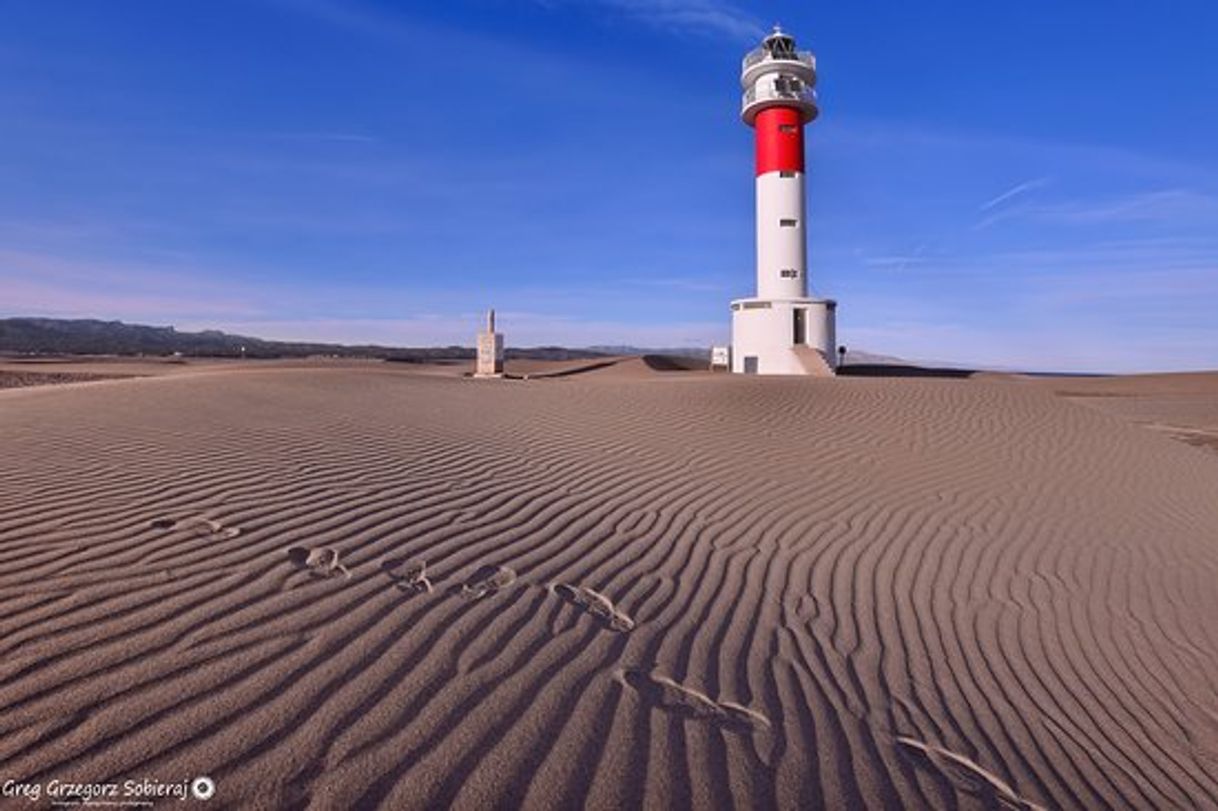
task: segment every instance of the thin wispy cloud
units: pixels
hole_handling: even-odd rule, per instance
[[[1027,268],[1052,267],[1064,261],[1073,267],[1086,265],[1116,270],[1130,268],[1192,268],[1218,265],[1218,234],[1207,236],[1161,236],[1142,238],[1112,239],[1064,244],[1049,247],[996,251],[991,256],[1005,263],[1019,261]]]
[[[1052,180],[1047,177],[1042,177],[1019,183],[979,206],[979,212],[989,211],[1005,203],[1030,191],[1047,186]]]
[[[476,73],[483,87],[504,82],[554,88],[550,75],[571,70],[573,63],[549,50],[534,47],[507,33],[498,34],[484,30],[456,29],[428,19],[407,4],[376,3],[365,0],[260,0],[265,4],[292,15],[312,20],[333,30],[362,39],[372,47],[390,46],[408,50],[413,55],[433,52],[438,44],[459,40],[465,52],[479,54],[481,64],[496,65],[493,71],[475,70],[459,61],[448,66],[446,80],[455,84]],[[582,76],[586,83],[596,79],[590,72]]]
[[[910,250],[895,249],[890,253],[883,253],[872,255],[867,251],[860,250],[856,253],[856,257],[863,267],[882,271],[893,271],[897,273],[902,273],[911,267],[926,265],[930,259],[928,254],[942,254],[943,250],[940,246],[940,240],[933,240],[934,248],[931,241],[920,242]]]
[[[766,29],[760,20],[733,4],[719,0],[537,0],[543,6],[572,5],[577,2],[606,8],[653,27],[679,34],[707,35],[725,37],[742,41],[755,40],[764,35]]]
[[[1022,203],[1013,206],[1009,204],[1022,198],[1030,192],[1050,184],[1051,178],[1043,177],[1021,182],[985,202],[979,206],[978,213],[987,215],[973,224],[972,230],[977,231],[985,229],[998,222],[1016,216],[1025,209],[1021,207]]]
[[[1218,196],[1199,193],[1184,189],[1168,189],[1097,201],[1080,201],[1035,208],[1031,213],[1044,218],[1076,223],[1114,223],[1138,221],[1154,221],[1184,223],[1208,220],[1218,229]]]
[[[265,137],[272,140],[294,142],[341,143],[375,143],[379,141],[377,137],[360,133],[346,132],[278,132],[276,133],[268,133]]]
[[[638,278],[622,279],[624,284],[634,285],[650,288],[659,288],[687,292],[722,292],[730,290],[731,286],[727,281],[710,279],[675,277],[649,277],[645,278]]]
[[[918,265],[927,262],[926,258],[923,254],[924,246],[919,246],[913,253],[902,255],[880,256],[864,258],[863,263],[866,267],[886,270],[891,269],[901,273],[911,265]]]
[[[1034,204],[1026,202],[1000,209],[978,223],[974,228],[981,229],[1005,220],[1023,219],[1060,225],[1110,225],[1126,223],[1161,223],[1183,227],[1208,224],[1218,230],[1218,196],[1181,189],[1166,189],[1112,197],[1060,201]]]
[[[394,15],[386,14],[372,6],[361,2],[339,2],[335,0],[263,0],[270,5],[276,6],[292,12],[310,16],[322,22],[357,33],[381,37],[397,37],[414,34],[414,29],[404,24],[402,20]]]
[[[1148,183],[1213,185],[1218,182],[1218,166],[1210,162],[1173,154],[1169,151],[1154,151],[1115,146],[1094,141],[1075,141],[1016,135],[1002,132],[920,126],[906,121],[853,117],[832,128],[822,128],[817,136],[821,144],[866,151],[904,149],[950,155],[958,161],[963,155],[993,160],[997,155],[1007,162],[1036,161],[1029,171],[1043,171],[1047,166],[1060,167],[1060,174],[1072,174],[1081,169]],[[1059,173],[1055,171],[1052,182],[1057,182]]]
[[[110,236],[120,231],[114,226],[93,221],[63,221],[28,219],[0,219],[0,239],[9,244],[20,242],[41,242],[62,243]]]
[[[944,359],[990,367],[1106,372],[1214,368],[1218,360],[1212,336],[1218,335],[1211,312],[1218,301],[1218,235],[1183,234],[1139,237],[1058,240],[1046,237],[1011,242],[977,241],[954,253],[935,252],[908,274],[887,273],[876,284],[865,284],[867,274],[855,274],[854,289],[840,298],[848,303],[841,311],[840,333],[846,343],[915,359]],[[928,289],[951,290],[952,296],[927,298]]]
[[[1119,283],[1127,288],[1158,295],[1169,295],[1178,290],[1170,281],[1169,274],[1180,273],[1182,279],[1203,278],[1207,272],[1213,277],[1208,289],[1218,294],[1218,240],[1192,237],[1088,241],[1023,248],[1002,248],[983,246],[958,254],[937,253],[920,261],[921,277],[931,273],[938,279],[951,280],[963,291],[965,282],[988,292],[993,282],[1011,283],[1026,291],[1042,286],[1048,280],[1085,279],[1088,284]],[[910,257],[897,256],[889,257],[880,256],[860,260],[864,267],[892,267],[896,263],[909,261]],[[1155,278],[1154,285],[1129,287],[1133,279]]]
[[[183,268],[116,260],[75,258],[47,252],[0,249],[0,285],[4,290],[4,307],[12,314],[76,317],[113,316],[160,322],[187,314],[197,317],[247,317],[263,311],[255,290],[221,282],[199,268]]]

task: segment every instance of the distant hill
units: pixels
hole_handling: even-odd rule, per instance
[[[189,357],[241,357],[258,358],[294,358],[316,356],[381,359],[400,362],[417,363],[473,360],[476,350],[465,346],[425,347],[393,347],[377,345],[350,345],[326,343],[276,341],[212,330],[197,332],[180,332],[172,326],[153,326],[92,319],[19,318],[0,319],[0,353],[12,355],[136,355],[169,356],[177,353]],[[694,347],[661,348],[616,345],[569,348],[552,346],[506,349],[507,359],[554,360],[574,360],[612,356],[662,356],[692,358],[704,361],[710,358],[710,349]],[[846,356],[846,364],[908,364],[904,359],[851,349]],[[951,365],[923,363],[927,366]]]
[[[322,355],[344,357],[376,358],[406,362],[419,362],[472,359],[476,355],[473,348],[458,346],[416,348],[273,341],[210,330],[199,332],[181,332],[170,326],[152,326],[89,319],[71,320],[44,318],[0,318],[0,353],[31,355],[180,355],[196,357],[241,357],[260,358],[284,358]],[[556,347],[511,348],[506,351],[508,359],[564,360],[599,357],[605,354],[594,350]]]

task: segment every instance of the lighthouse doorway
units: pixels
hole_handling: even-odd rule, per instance
[[[798,346],[807,343],[807,310],[800,308],[793,309],[793,343]]]

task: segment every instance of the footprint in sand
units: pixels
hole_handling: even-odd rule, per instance
[[[317,547],[313,548],[293,547],[288,550],[288,557],[299,567],[307,570],[316,577],[323,577],[327,578],[341,575],[347,578],[351,577],[351,571],[340,562],[340,554],[337,549],[330,547]]]
[[[913,753],[946,777],[949,782],[958,789],[981,798],[987,807],[1006,809],[1013,811],[1045,811],[1044,807],[1028,801],[1019,796],[1010,785],[972,760],[949,750],[908,737],[896,737],[896,742],[902,746],[907,754]]]
[[[199,516],[194,516],[183,519],[176,519],[165,517],[154,519],[148,523],[152,528],[161,530],[184,529],[193,529],[214,537],[225,539],[235,538],[241,534],[241,529],[236,527],[228,527],[217,521]]]
[[[481,566],[462,587],[462,594],[469,599],[480,599],[498,591],[514,583],[516,579],[516,571],[504,566],[488,566]]]
[[[636,623],[627,615],[618,609],[608,597],[592,589],[582,586],[575,586],[560,583],[553,585],[552,590],[557,596],[591,614],[610,630],[621,632],[632,631]]]
[[[687,718],[715,723],[729,729],[741,731],[768,730],[771,725],[769,719],[761,713],[734,702],[715,701],[703,693],[686,687],[667,677],[638,670],[620,670],[615,677],[620,683],[635,690],[644,701],[662,710]]]
[[[419,591],[434,592],[433,584],[427,574],[427,566],[426,561],[409,561],[403,558],[382,560],[381,567],[395,583],[400,590],[414,593]]]

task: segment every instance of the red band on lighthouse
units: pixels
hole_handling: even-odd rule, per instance
[[[775,171],[804,172],[803,117],[798,109],[787,107],[770,107],[757,113],[754,125],[756,136],[756,176]]]

